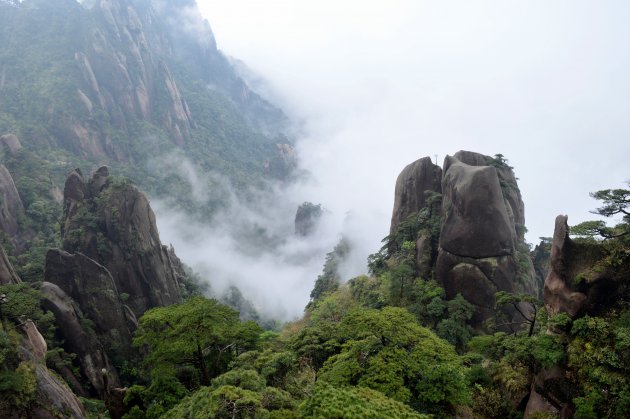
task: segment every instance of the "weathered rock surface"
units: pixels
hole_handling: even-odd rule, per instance
[[[85,181],[80,171],[74,171],[69,175],[64,192],[63,249],[71,253],[79,252],[102,265],[108,270],[113,278],[117,292],[127,296],[126,304],[130,307],[135,316],[139,317],[149,308],[177,303],[181,300],[181,294],[178,273],[182,270],[179,260],[170,256],[167,248],[161,244],[155,221],[155,216],[146,197],[132,185],[126,182],[114,183],[108,180],[108,172],[106,168],[100,168],[89,182]]]
[[[405,167],[397,179],[395,201],[390,234],[394,234],[400,224],[411,215],[428,207],[427,197],[441,192],[441,208],[430,208],[429,213],[441,212],[442,220],[439,233],[419,232],[416,242],[416,273],[427,279],[433,275],[444,288],[448,298],[453,298],[459,293],[476,307],[471,323],[478,328],[496,313],[494,296],[497,291],[522,292],[538,295],[535,279],[535,274],[528,249],[524,242],[524,208],[513,171],[500,156],[494,158],[470,151],[459,151],[453,156],[446,156],[442,169],[432,163],[428,156]],[[507,312],[508,316],[515,317],[515,310]]]
[[[15,284],[22,282],[13,267],[9,260],[4,248],[0,244],[0,285]]]
[[[126,314],[131,311],[124,305],[111,275],[106,268],[81,253],[71,254],[59,249],[52,249],[47,252],[45,270],[45,280],[58,286],[81,307],[83,314],[94,322],[95,332],[107,353],[115,357],[124,357],[129,355],[133,330],[135,330],[136,321],[135,316],[129,319]]]
[[[566,216],[560,215],[556,218],[554,234],[551,251],[550,271],[545,281],[544,292],[544,300],[546,308],[550,314],[565,313],[574,318],[586,313],[594,315],[609,306],[623,290],[621,278],[630,271],[630,266],[618,266],[613,269],[612,264],[608,263],[598,264],[609,256],[605,247],[595,242],[578,242],[570,239]]]
[[[471,166],[461,162],[453,157],[447,156],[444,163],[444,175],[442,180],[444,221],[440,238],[440,245],[442,249],[459,256],[478,258],[511,255],[515,249],[515,230],[510,220],[501,189],[497,172],[493,166]]]
[[[390,234],[395,233],[400,223],[405,220],[411,215],[421,210],[426,204],[426,192],[432,192],[441,193],[441,187],[442,169],[431,161],[430,157],[424,157],[406,166],[396,180],[394,205],[390,229]]]
[[[15,237],[19,232],[18,218],[24,214],[24,207],[11,175],[5,166],[0,163],[0,229],[9,237]]]
[[[64,348],[69,352],[77,355],[83,376],[87,379],[96,395],[103,398],[106,392],[103,370],[106,372],[108,384],[113,387],[120,387],[120,382],[117,372],[109,360],[104,349],[94,334],[84,328],[81,319],[85,318],[80,309],[64,291],[55,284],[44,282],[40,289],[43,295],[43,307],[52,312],[55,317],[58,330],[64,341]]]
[[[610,253],[610,248],[598,242],[572,240],[569,236],[568,217],[564,215],[557,215],[555,222],[554,234],[551,247],[550,269],[544,284],[544,304],[549,315],[565,313],[574,319],[587,315],[599,316],[611,309],[619,299],[621,293],[627,293],[627,276],[630,271],[630,263],[628,258],[620,258]],[[559,413],[561,417],[572,417],[572,385],[565,366],[560,365],[550,369],[543,370],[536,375],[532,387],[529,403],[526,410],[526,418],[538,412]],[[561,335],[560,339],[564,341],[569,340],[564,330],[550,327],[548,332]],[[611,255],[615,262],[611,263]]]
[[[453,157],[463,163],[473,166],[491,166],[495,168],[497,172],[503,196],[506,202],[506,209],[514,226],[520,240],[523,240],[525,231],[524,227],[525,223],[524,204],[518,187],[516,178],[511,167],[502,162],[500,158],[487,156],[473,152],[460,150]]]
[[[28,344],[29,351],[38,362],[45,362],[45,358],[47,350],[47,345],[45,340],[37,328],[34,322],[29,319],[20,325],[25,338],[25,340]]]
[[[36,419],[52,419],[60,417],[77,418],[85,418],[85,411],[81,402],[66,384],[46,367],[45,359],[47,347],[45,340],[33,322],[28,320],[21,325],[22,341],[18,349],[20,359],[31,364],[34,368],[37,386],[36,391],[36,406],[29,411],[29,417]],[[0,415],[4,418],[22,418],[17,412],[8,412],[0,411]]]

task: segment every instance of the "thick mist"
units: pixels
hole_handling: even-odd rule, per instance
[[[268,319],[291,320],[299,316],[307,303],[315,280],[322,270],[326,253],[331,252],[342,236],[351,244],[352,250],[345,264],[340,267],[340,272],[346,279],[365,272],[367,254],[373,250],[364,241],[363,227],[372,220],[364,219],[349,212],[339,211],[334,202],[329,203],[311,235],[304,237],[295,234],[294,220],[298,206],[317,195],[311,192],[317,189],[309,175],[288,185],[269,184],[263,189],[235,193],[235,189],[220,173],[203,173],[179,154],[172,154],[158,160],[163,175],[170,173],[186,180],[197,203],[203,205],[220,197],[223,206],[204,222],[182,210],[174,210],[174,204],[166,200],[152,200],[152,206],[155,211],[162,241],[173,245],[181,259],[193,269],[210,287],[209,293],[220,298],[230,286],[237,286],[263,317]]]
[[[198,2],[202,14],[211,22],[220,50],[241,60],[267,82],[263,92],[300,126],[295,138],[300,170],[310,174],[295,183],[246,200],[236,196],[219,174],[198,173],[191,164],[189,180],[200,197],[223,193],[230,204],[207,224],[197,225],[184,216],[170,212],[167,205],[157,205],[158,221],[164,242],[172,242],[181,258],[201,273],[217,293],[233,282],[263,311],[278,318],[292,318],[300,314],[326,255],[344,234],[356,249],[341,273],[345,279],[365,271],[366,257],[380,248],[380,240],[388,233],[396,177],[406,164],[427,155],[441,164],[445,156],[462,149],[493,155],[501,152],[515,169],[526,207],[527,240],[535,244],[539,236],[552,236],[555,215],[568,214],[571,225],[595,217],[589,212],[598,205],[588,194],[598,189],[622,187],[628,178],[630,93],[630,53],[625,41],[630,38],[630,5],[616,0],[597,3],[578,1],[435,2],[403,0],[392,2],[319,2],[216,0]],[[323,205],[328,213],[313,237],[293,237],[293,219],[298,205],[305,201]],[[243,241],[254,230],[269,241]],[[203,189],[211,178],[212,190]]]

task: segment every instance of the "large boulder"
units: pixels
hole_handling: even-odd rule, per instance
[[[437,165],[433,163],[429,157],[424,157],[406,166],[399,175],[396,182],[394,204],[390,228],[390,234],[395,233],[399,225],[411,215],[418,212],[425,206],[427,197],[427,192],[441,193],[441,187],[442,169]]]
[[[123,180],[112,180],[106,168],[102,167],[94,175],[90,181],[86,181],[77,169],[68,176],[64,192],[63,249],[70,253],[80,253],[104,266],[111,273],[117,292],[124,297],[135,316],[139,317],[149,308],[168,305],[182,301],[178,274],[181,270],[179,260],[169,255],[168,248],[161,244],[153,212],[146,197],[132,184]]]
[[[59,249],[52,249],[47,252],[45,270],[45,280],[58,286],[81,307],[83,314],[94,323],[95,333],[110,356],[121,359],[130,355],[132,334],[137,322],[135,317],[131,311],[122,301],[113,278],[106,268],[81,253],[71,254]]]
[[[444,217],[440,239],[440,247],[453,254],[466,257],[480,258],[510,255],[515,251],[515,231],[508,214],[496,169],[491,166],[471,166],[461,162],[453,157],[447,156],[444,165],[444,174],[442,182],[443,198],[442,206]]]
[[[398,177],[390,234],[396,233],[401,223],[414,213],[441,215],[441,222],[431,217],[416,235],[416,274],[423,278],[435,278],[444,288],[449,299],[460,294],[476,307],[471,323],[478,328],[484,328],[487,320],[496,316],[495,293],[501,291],[539,295],[528,247],[524,241],[524,207],[512,169],[500,155],[492,157],[468,151],[459,151],[453,156],[446,156],[443,169],[433,164],[428,156],[407,166]],[[508,309],[504,311],[508,317],[504,323],[523,321],[515,310]],[[428,199],[441,193],[441,199]]]
[[[0,163],[0,229],[8,236],[12,238],[18,234],[19,228],[18,220],[24,213],[24,207],[11,175],[5,166]]]

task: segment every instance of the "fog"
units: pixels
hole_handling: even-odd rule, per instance
[[[301,169],[311,174],[307,179],[249,203],[233,197],[228,211],[218,215],[210,226],[188,225],[162,208],[157,213],[164,242],[173,242],[180,257],[205,273],[215,288],[231,281],[242,284],[244,294],[265,310],[285,318],[299,315],[322,265],[325,252],[330,251],[342,233],[352,238],[356,250],[343,275],[351,276],[365,269],[365,257],[378,249],[389,228],[395,179],[404,166],[420,157],[430,156],[441,163],[446,155],[464,149],[491,155],[502,153],[515,168],[526,209],[527,240],[535,244],[539,236],[552,236],[555,215],[568,213],[571,224],[595,217],[588,211],[598,206],[588,193],[603,188],[623,187],[630,175],[627,162],[630,155],[630,77],[630,25],[630,4],[623,1],[439,1],[400,0],[391,2],[210,0],[197,2],[211,25],[220,50],[244,62],[267,82],[265,94],[299,124],[301,135],[295,139]],[[291,236],[296,206],[304,200],[322,204],[329,212],[314,239],[302,240]],[[234,234],[248,224],[262,226],[278,238],[278,245],[244,250]],[[194,174],[200,179],[217,174]]]

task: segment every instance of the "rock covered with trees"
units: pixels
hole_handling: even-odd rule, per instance
[[[488,320],[494,323],[487,331],[498,325],[509,328],[525,320],[518,310],[506,309],[504,319],[499,319],[495,307],[495,294],[500,291],[537,295],[535,275],[528,248],[524,241],[524,207],[513,171],[501,154],[491,157],[468,151],[459,151],[453,156],[446,156],[443,169],[432,163],[429,157],[422,158],[406,167],[398,177],[388,244],[390,254],[396,253],[406,245],[414,260],[408,275],[435,280],[443,287],[449,300],[460,294],[475,307],[471,322],[476,327],[488,327]]]

